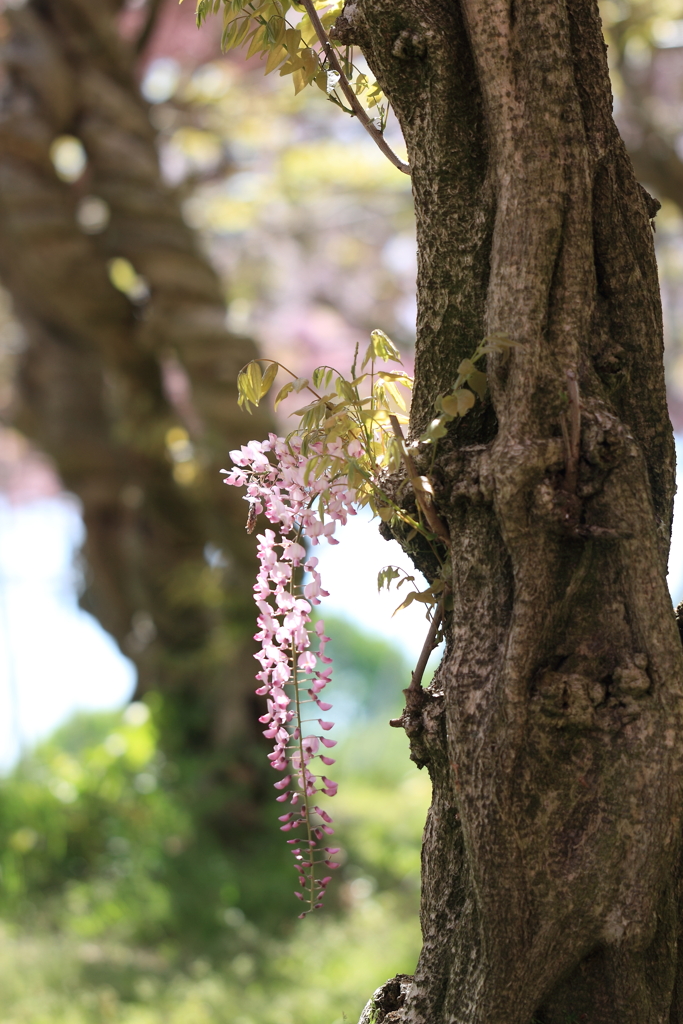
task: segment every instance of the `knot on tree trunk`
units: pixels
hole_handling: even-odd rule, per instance
[[[406,705],[400,717],[389,722],[392,727],[404,729],[410,741],[410,757],[419,768],[431,765],[441,757],[446,758],[446,741],[443,732],[445,697],[442,692],[409,688],[404,690]]]
[[[347,3],[344,7],[342,12],[332,27],[329,33],[330,39],[347,46],[362,45],[362,41],[359,37],[358,14],[357,3]]]
[[[400,974],[389,980],[377,989],[366,1005],[360,1019],[359,1024],[394,1024],[402,1019],[401,1011],[414,977]]]

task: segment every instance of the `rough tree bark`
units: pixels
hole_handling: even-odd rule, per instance
[[[252,342],[226,331],[222,286],[181,216],[179,200],[160,180],[154,133],[135,79],[135,51],[117,35],[118,0],[93,5],[76,0],[36,0],[5,12],[0,117],[0,275],[26,328],[28,345],[20,367],[18,425],[53,457],[66,486],[81,498],[87,531],[88,605],[136,663],[139,673],[138,696],[152,689],[166,694],[162,737],[170,754],[196,755],[202,765],[194,782],[221,777],[221,787],[208,786],[209,801],[224,800],[227,782],[232,802],[231,816],[216,814],[217,824],[232,831],[239,806],[247,817],[262,775],[248,767],[261,743],[253,724],[252,599],[253,541],[244,533],[245,505],[219,477],[228,449],[268,430],[267,416],[248,423],[230,399],[240,367],[257,354]],[[188,426],[196,452],[194,480],[177,483],[165,441],[168,429],[183,423],[163,384],[164,364],[180,363],[192,387]],[[65,133],[81,139],[89,161],[83,179],[72,186],[57,179],[50,157],[51,143]],[[126,257],[149,283],[150,299],[137,307],[111,285],[106,267],[113,257]],[[78,203],[88,193],[106,201],[111,215],[107,229],[97,236],[84,233],[77,220]],[[207,543],[223,553],[225,569],[210,570],[204,557]]]
[[[347,3],[334,31],[342,42],[360,45],[401,120],[412,168],[419,246],[417,377],[412,419],[413,438],[426,426],[436,397],[453,385],[457,367],[484,335],[500,331],[520,344],[508,357],[489,358],[490,405],[468,416],[440,446],[435,471],[439,509],[451,529],[454,609],[447,626],[447,651],[432,684],[402,718],[415,760],[432,774],[433,799],[424,835],[422,909],[423,950],[413,979],[392,979],[367,1009],[365,1019],[431,1024],[554,1024],[583,1020],[596,1024],[650,1024],[683,1021],[679,875],[683,653],[665,580],[674,488],[674,447],[664,394],[661,314],[650,221],[658,206],[639,185],[612,119],[610,83],[595,0],[356,0]]]

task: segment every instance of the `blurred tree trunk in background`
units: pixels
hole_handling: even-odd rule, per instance
[[[177,197],[161,182],[153,130],[135,79],[136,48],[119,37],[115,0],[36,0],[5,13],[0,124],[0,274],[27,332],[28,345],[20,369],[18,426],[53,458],[65,484],[82,501],[86,528],[87,589],[84,602],[138,666],[138,696],[154,689],[163,694],[162,739],[168,754],[198,755],[198,776],[219,824],[227,785],[232,819],[240,805],[247,819],[259,780],[251,758],[260,738],[253,726],[252,600],[253,542],[244,532],[246,504],[220,481],[229,449],[269,430],[263,414],[250,421],[239,413],[234,399],[236,372],[257,353],[251,341],[227,332],[221,284],[183,220]],[[55,139],[77,151],[79,139],[87,157],[85,171],[73,184],[60,179],[53,165]]]
[[[659,199],[668,199],[683,211],[683,163],[675,145],[676,137],[680,128],[680,116],[675,117],[675,123],[666,124],[667,117],[662,115],[662,107],[672,100],[671,92],[679,96],[683,74],[683,49],[679,47],[659,49],[653,45],[648,23],[659,12],[651,6],[631,3],[623,7],[620,19],[609,26],[611,40],[610,55],[613,67],[619,77],[619,100],[617,119],[639,179],[650,186]],[[642,47],[640,67],[628,56],[627,45],[635,36]]]

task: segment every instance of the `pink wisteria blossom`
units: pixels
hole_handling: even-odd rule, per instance
[[[300,437],[283,438],[271,433],[266,441],[253,441],[230,453],[234,468],[226,472],[225,484],[247,488],[245,498],[255,514],[263,514],[276,529],[266,528],[258,537],[259,570],[253,593],[258,610],[256,639],[260,644],[257,694],[266,697],[266,711],[260,718],[266,737],[274,741],[273,751],[268,755],[272,767],[286,775],[273,785],[279,792],[276,801],[296,808],[279,816],[283,833],[302,829],[302,838],[289,840],[303,891],[295,893],[308,907],[300,916],[320,907],[331,876],[317,877],[317,866],[339,867],[331,858],[339,849],[319,845],[333,832],[331,815],[311,801],[318,792],[332,798],[337,792],[337,783],[314,771],[318,760],[326,767],[335,762],[321,751],[336,746],[336,741],[323,734],[333,729],[334,722],[305,713],[308,708],[326,713],[333,707],[318,696],[331,681],[331,658],[324,653],[330,638],[325,635],[323,621],[311,622],[312,611],[328,593],[323,588],[317,558],[306,551],[305,540],[315,547],[323,537],[334,545],[336,526],[355,513],[356,493],[344,476],[329,469],[319,474],[307,473],[308,460],[323,453],[322,443],[310,445],[304,456]],[[337,440],[326,447],[325,454],[338,458],[344,455],[343,444]],[[303,568],[311,580],[299,587],[297,571]],[[357,442],[351,442],[347,454],[358,457]]]

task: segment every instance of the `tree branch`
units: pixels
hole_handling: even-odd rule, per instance
[[[412,675],[409,689],[414,690],[420,690],[423,676],[430,656],[436,645],[436,637],[443,618],[443,598],[437,606],[434,612],[429,631],[426,638],[419,658],[414,671]]]
[[[381,132],[377,130],[352,88],[344,72],[340,62],[318,15],[312,0],[301,0],[303,5],[310,19],[325,53],[329,63],[339,76],[339,84],[350,106],[362,125],[379,148],[395,167],[404,173],[410,175],[411,171],[409,165],[400,159],[386,142]]]

